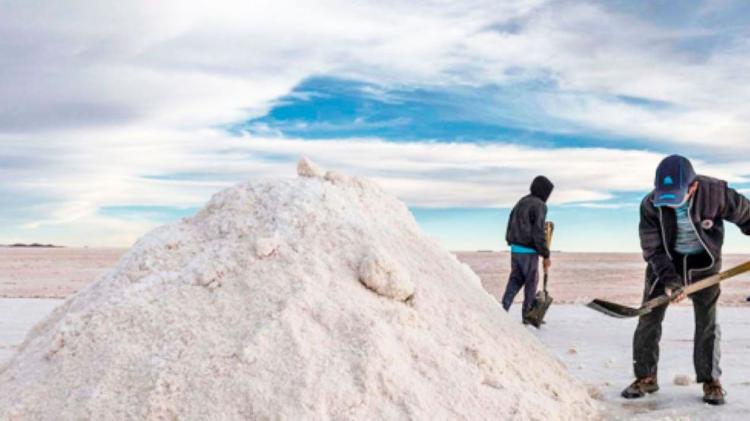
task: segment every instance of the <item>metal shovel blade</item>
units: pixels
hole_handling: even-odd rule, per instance
[[[612,317],[619,318],[628,318],[637,317],[649,313],[652,309],[647,307],[635,308],[630,307],[619,304],[598,299],[595,299],[586,305],[587,307]]]

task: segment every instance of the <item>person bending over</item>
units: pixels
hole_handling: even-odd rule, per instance
[[[717,273],[721,270],[725,220],[735,223],[745,235],[750,235],[750,201],[721,180],[696,174],[689,160],[679,155],[673,155],[664,159],[656,169],[655,188],[641,202],[639,233],[643,256],[647,263],[643,302],[666,293],[672,297],[672,302],[678,302],[684,299],[683,287]],[[690,294],[694,310],[695,326],[693,358],[697,381],[703,384],[703,401],[714,406],[725,403],[725,393],[720,382],[720,328],[716,321],[716,312],[720,289],[719,284]],[[638,398],[658,390],[657,371],[662,324],[668,306],[660,306],[640,318],[633,338],[633,354],[635,381],[622,392],[623,397],[629,399]]]

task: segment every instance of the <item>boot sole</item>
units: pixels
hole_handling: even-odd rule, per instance
[[[720,406],[725,404],[726,403],[725,399],[711,399],[703,398],[703,402],[710,405],[716,406]]]
[[[660,389],[657,387],[654,389],[645,390],[642,394],[632,394],[624,392],[621,393],[621,397],[622,397],[626,399],[636,399],[645,397],[647,395],[652,394],[658,391]]]

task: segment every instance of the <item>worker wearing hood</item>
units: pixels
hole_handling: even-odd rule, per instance
[[[545,231],[545,226],[547,210],[546,202],[555,187],[550,180],[543,176],[538,176],[533,181],[530,187],[530,193],[519,200],[513,209],[510,215],[506,232],[506,240],[511,249],[511,272],[502,301],[503,306],[507,311],[510,307],[513,300],[523,286],[524,290],[524,301],[522,311],[524,319],[534,300],[538,282],[538,263],[540,255],[544,260],[545,269],[551,264],[550,257],[550,251],[546,242]]]

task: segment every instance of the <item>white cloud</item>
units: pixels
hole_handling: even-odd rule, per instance
[[[747,40],[737,37],[696,59],[676,47],[676,42],[706,35],[704,28],[665,28],[588,3],[561,1],[382,2],[330,0],[309,3],[290,1],[171,1],[125,1],[114,6],[97,1],[51,2],[1,2],[0,27],[0,189],[11,203],[0,216],[6,223],[0,239],[27,235],[29,230],[52,233],[70,243],[82,231],[107,244],[134,236],[151,222],[124,225],[96,213],[101,206],[140,204],[187,206],[200,204],[215,189],[246,178],[290,173],[289,162],[270,160],[264,154],[309,155],[330,167],[375,178],[411,204],[430,206],[507,206],[525,190],[531,176],[544,172],[561,187],[552,198],[559,203],[608,199],[616,191],[638,191],[649,185],[659,153],[605,149],[537,149],[503,145],[486,146],[380,142],[375,140],[319,141],[233,138],[214,128],[264,113],[272,102],[308,76],[330,74],[401,86],[435,86],[499,84],[542,77],[555,81],[561,88],[545,95],[538,112],[576,124],[583,131],[650,138],[673,145],[697,146],[727,156],[747,152],[750,78]],[[738,182],[748,173],[745,161],[717,165],[708,160],[697,165]],[[666,109],[642,107],[611,100],[618,95],[644,97],[676,104]],[[177,173],[176,181],[143,177]]]
[[[237,150],[308,156],[326,166],[342,171],[374,178],[412,205],[424,206],[510,206],[527,191],[530,180],[540,173],[549,176],[558,187],[550,201],[557,204],[611,199],[613,192],[644,192],[652,186],[654,169],[664,155],[655,152],[598,148],[535,148],[501,144],[394,143],[375,140],[317,141],[248,138],[247,142]],[[709,165],[696,158],[693,164],[699,172],[708,172],[735,182],[746,182],[746,164],[737,162],[729,165]]]
[[[304,78],[316,74],[338,74],[384,83],[430,85],[501,83],[540,76],[551,77],[567,92],[560,98],[551,98],[547,112],[600,130],[651,137],[672,142],[715,142],[736,147],[748,132],[747,121],[748,72],[747,43],[740,38],[697,61],[675,46],[678,41],[708,35],[702,28],[666,29],[589,3],[534,1],[478,1],[449,4],[442,2],[351,2],[332,0],[308,3],[280,1],[128,2],[111,9],[96,2],[78,1],[74,7],[46,1],[16,5],[0,19],[4,29],[1,45],[3,83],[0,110],[5,127],[22,129],[109,124],[120,127],[133,124],[191,127],[234,121],[263,112],[269,103]],[[676,103],[680,108],[671,112],[654,112],[631,105],[601,101],[596,95],[630,95]],[[509,22],[517,24],[516,31],[496,30]]]
[[[495,144],[396,143],[370,139],[328,140],[311,141],[296,139],[233,137],[222,132],[206,130],[189,136],[181,132],[139,133],[144,145],[113,141],[96,149],[96,156],[85,147],[102,134],[89,138],[78,134],[65,142],[67,152],[50,165],[59,174],[54,178],[40,178],[14,183],[13,188],[47,199],[37,213],[30,213],[23,221],[23,229],[7,230],[3,237],[19,240],[40,233],[54,232],[58,241],[70,244],[93,244],[116,245],[113,241],[133,240],[143,232],[133,230],[154,226],[152,221],[133,221],[119,226],[113,217],[104,217],[97,211],[102,207],[140,205],[188,207],[201,205],[217,190],[239,181],[275,176],[294,177],[294,163],[299,156],[308,156],[326,168],[372,178],[412,206],[441,207],[455,206],[476,207],[510,206],[527,191],[530,180],[540,173],[547,175],[558,186],[551,199],[553,204],[588,203],[612,198],[612,192],[641,192],[648,189],[652,182],[654,168],[662,156],[653,152],[590,148],[547,149]],[[725,167],[695,161],[696,168],[737,181],[746,181],[741,170],[748,165],[739,163]],[[80,232],[95,232],[99,225],[102,238],[80,236]],[[118,134],[112,133],[104,137],[115,140]],[[269,154],[277,158],[269,161]]]

